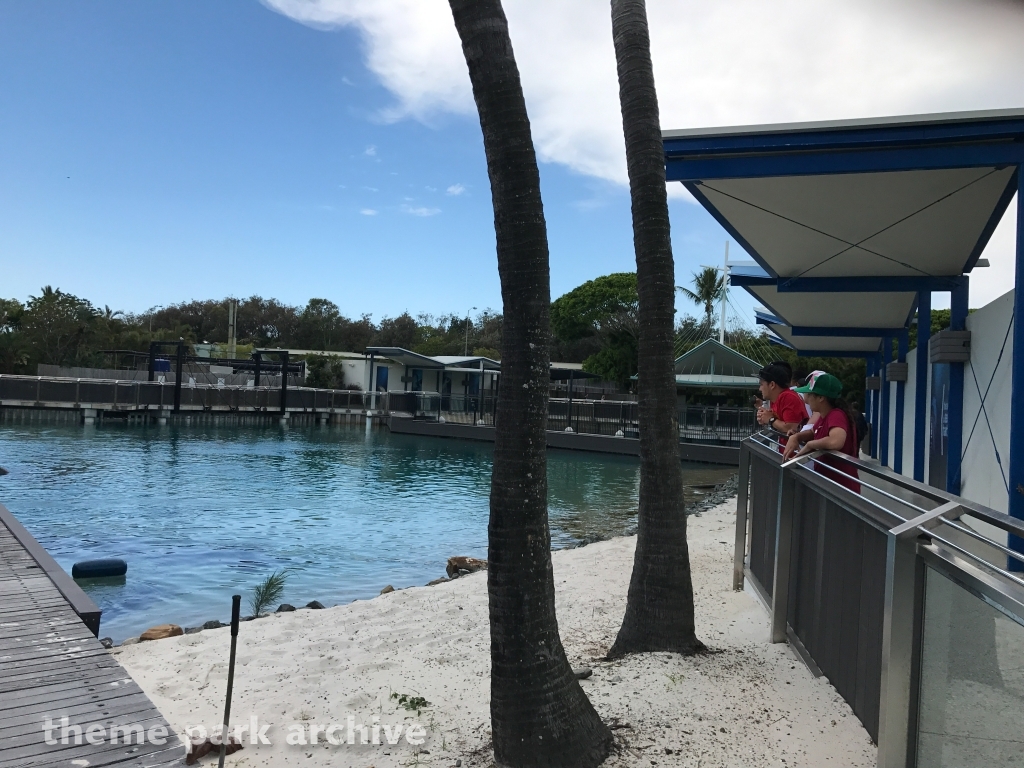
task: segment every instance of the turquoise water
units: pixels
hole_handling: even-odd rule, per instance
[[[0,478],[0,499],[68,572],[76,561],[106,557],[123,557],[130,566],[123,583],[81,582],[103,611],[101,634],[119,640],[166,621],[189,627],[211,619],[228,620],[231,593],[248,594],[256,583],[276,568],[293,568],[282,601],[300,606],[314,599],[329,605],[375,596],[388,583],[399,589],[441,577],[449,555],[485,557],[491,454],[490,444],[398,435],[361,426],[305,429],[214,427],[146,428],[105,425],[101,427],[9,427],[0,429],[0,464],[11,473]],[[639,474],[637,459],[566,451],[549,451],[549,499],[553,546],[565,547],[587,538],[620,534],[635,522]],[[696,470],[694,483],[724,479],[729,470]]]

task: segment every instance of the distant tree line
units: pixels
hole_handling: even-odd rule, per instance
[[[47,286],[23,303],[15,299],[0,299],[0,373],[35,374],[39,363],[62,366],[109,367],[113,362],[106,350],[148,351],[150,341],[182,339],[190,344],[206,343],[223,344],[228,340],[228,299],[188,301],[139,313],[129,313],[96,307],[87,299]],[[450,314],[438,316],[402,314],[375,322],[368,314],[353,319],[342,314],[338,305],[328,299],[312,298],[302,307],[288,305],[276,300],[255,296],[238,301],[236,339],[242,354],[253,347],[362,352],[369,346],[398,346],[428,355],[458,355],[467,350],[471,354],[497,358],[500,353],[502,315],[486,310],[471,318]]]

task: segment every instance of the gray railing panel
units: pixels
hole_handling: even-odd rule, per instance
[[[751,479],[751,492],[749,504],[750,514],[750,523],[749,570],[763,592],[770,597],[772,593],[776,543],[775,540],[778,515],[777,503],[780,473],[779,460],[775,460],[763,450],[755,449],[751,451],[750,475]]]

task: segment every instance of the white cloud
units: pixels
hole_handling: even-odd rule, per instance
[[[367,216],[375,216],[379,213],[377,210],[369,208],[363,208],[358,212],[362,215]]]
[[[429,217],[441,213],[441,209],[424,207],[416,207],[404,204],[400,207],[402,211],[411,215],[422,217]]]
[[[460,183],[455,184],[451,185],[447,188],[446,193],[451,196],[457,196],[462,194],[466,191],[466,187]]]
[[[1024,8],[1011,0],[858,0],[719,0],[713,3],[648,0],[652,46],[663,127],[669,128],[772,122],[1018,106],[1024,103],[1024,45]],[[504,0],[540,159],[565,165],[581,173],[624,184],[626,176],[608,3],[591,0]],[[446,0],[262,0],[268,6],[303,23],[320,28],[354,27],[360,31],[366,44],[366,65],[395,96],[395,104],[381,116],[391,121],[409,117],[426,122],[439,113],[473,114],[474,107],[461,48]]]
[[[369,145],[364,151],[363,155],[370,157],[375,157],[377,154],[377,148],[373,145]]]

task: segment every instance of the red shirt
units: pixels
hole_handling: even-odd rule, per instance
[[[798,428],[807,421],[807,414],[804,401],[798,394],[789,389],[784,389],[773,403],[771,409],[779,421],[795,424]],[[780,438],[780,444],[785,447],[788,437],[784,435]]]
[[[855,429],[844,412],[838,408],[833,408],[828,414],[820,419],[814,426],[813,439],[818,440],[827,437],[833,428],[840,428],[846,431],[846,439],[840,452],[856,458],[859,456]],[[857,468],[847,462],[829,455],[817,457],[814,467],[816,471],[856,493],[860,493],[861,489],[860,484],[855,480],[858,476]]]

